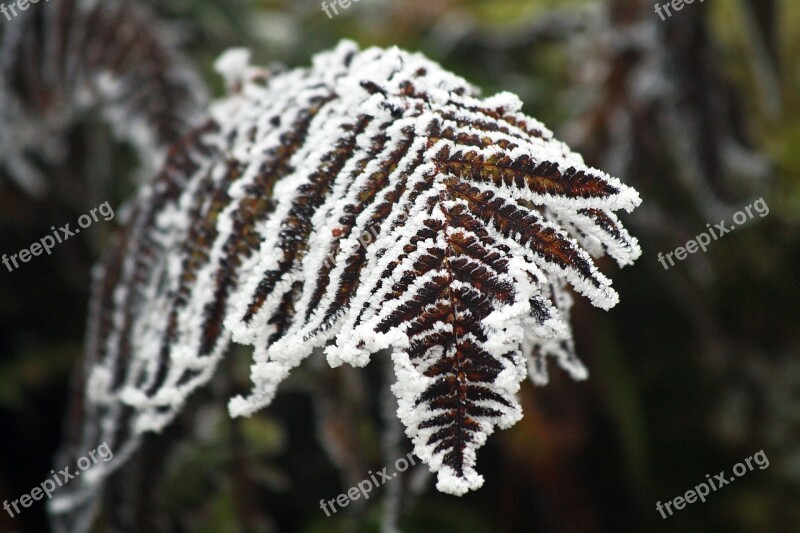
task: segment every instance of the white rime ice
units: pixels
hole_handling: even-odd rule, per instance
[[[323,348],[330,365],[365,365],[376,351],[391,348],[399,416],[418,456],[438,474],[438,490],[459,495],[482,486],[483,478],[475,470],[477,451],[496,428],[508,428],[523,416],[515,395],[527,375],[538,385],[547,381],[546,359],[551,357],[576,379],[586,378],[586,369],[574,355],[569,324],[570,287],[604,310],[619,300],[609,280],[596,269],[592,258],[608,253],[622,266],[640,255],[638,244],[622,227],[613,211],[634,209],[640,202],[637,192],[585,163],[539,122],[522,114],[518,98],[505,92],[482,100],[474,87],[419,54],[373,48],[362,51],[348,41],[314,57],[312,66],[279,73],[251,66],[246,50],[229,51],[216,63],[230,94],[212,106],[210,123],[180,145],[157,178],[142,191],[129,228],[97,276],[89,355],[86,421],[93,435],[121,447],[148,431],[159,431],[174,418],[190,393],[207,382],[232,343],[252,346],[252,391],[229,401],[231,416],[249,415],[270,403],[285,376],[317,348]],[[120,422],[129,426],[118,438]]]

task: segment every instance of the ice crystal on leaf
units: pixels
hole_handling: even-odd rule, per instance
[[[174,146],[161,173],[141,193],[129,226],[98,273],[90,334],[86,418],[90,437],[117,450],[133,450],[142,433],[161,430],[177,414],[188,394],[208,381],[231,343],[253,346],[252,392],[229,401],[232,416],[249,415],[270,403],[284,377],[319,347],[332,365],[365,365],[376,351],[391,348],[400,416],[418,456],[438,473],[438,489],[456,495],[479,487],[484,480],[475,470],[477,450],[496,427],[508,428],[522,416],[515,394],[530,369],[534,382],[545,381],[544,362],[549,356],[578,379],[587,371],[571,352],[568,285],[605,310],[619,300],[609,280],[595,268],[592,257],[607,253],[624,266],[640,255],[636,240],[625,232],[613,211],[633,209],[640,201],[635,190],[587,165],[537,121],[520,113],[520,100],[506,92],[482,100],[471,85],[418,54],[373,48],[362,51],[345,41],[334,50],[316,55],[311,66],[278,74],[250,66],[246,51],[228,51],[216,65],[226,78],[230,94],[213,105],[209,122]]]

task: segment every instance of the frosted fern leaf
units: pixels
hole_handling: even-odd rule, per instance
[[[363,365],[379,350],[392,348],[400,415],[417,455],[438,472],[438,489],[458,495],[482,485],[482,478],[475,470],[476,452],[495,427],[508,428],[522,416],[515,394],[526,375],[529,354],[534,381],[542,382],[542,358],[550,356],[579,379],[586,371],[570,352],[568,284],[598,307],[610,309],[619,299],[609,280],[595,268],[591,255],[608,253],[624,266],[641,253],[612,212],[632,209],[641,202],[635,190],[587,165],[537,121],[521,114],[518,98],[506,93],[480,100],[475,88],[420,55],[393,49],[359,49],[345,41],[334,50],[316,56],[311,67],[275,74],[249,65],[245,51],[230,51],[218,63],[231,93],[213,106],[209,123],[173,147],[161,173],[141,193],[131,223],[97,275],[90,332],[86,416],[90,442],[107,440],[112,449],[132,451],[142,433],[161,430],[179,411],[188,394],[208,381],[231,343],[253,346],[252,393],[230,400],[232,416],[249,415],[271,402],[282,379],[316,349],[323,349],[331,365]]]

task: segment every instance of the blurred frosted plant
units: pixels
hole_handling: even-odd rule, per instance
[[[157,19],[145,8],[134,3],[120,1],[61,0],[33,5],[24,15],[4,25],[0,63],[0,169],[31,195],[44,193],[46,182],[40,164],[58,167],[66,159],[65,131],[90,109],[99,108],[119,139],[130,142],[137,148],[148,174],[161,165],[166,148],[200,118],[207,99],[204,83],[177,48],[168,25]]]
[[[229,51],[217,62],[231,93],[213,106],[208,122],[172,147],[162,171],[141,191],[127,229],[97,272],[89,333],[86,386],[80,390],[72,442],[64,449],[63,465],[90,443],[108,441],[116,460],[75,481],[49,508],[63,530],[90,519],[89,507],[104,478],[136,449],[144,433],[161,431],[180,411],[189,394],[209,381],[232,343],[253,346],[252,391],[229,401],[231,416],[248,416],[270,403],[286,375],[319,347],[331,365],[365,366],[374,352],[391,349],[400,417],[419,457],[438,473],[438,490],[459,495],[482,486],[483,478],[476,472],[476,453],[494,429],[511,427],[523,415],[515,395],[528,372],[536,383],[546,382],[545,359],[551,357],[578,380],[587,372],[571,350],[568,285],[605,310],[615,305],[619,297],[592,260],[607,253],[624,266],[641,254],[636,240],[625,232],[613,211],[634,209],[640,202],[637,192],[602,172],[589,167],[537,121],[520,113],[520,100],[507,92],[480,100],[474,87],[418,54],[372,48],[361,52],[349,41],[315,57],[312,66],[278,74],[251,66],[244,50]]]

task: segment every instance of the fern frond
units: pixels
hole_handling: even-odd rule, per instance
[[[212,121],[173,148],[163,171],[141,194],[131,223],[98,276],[90,342],[87,402],[93,415],[87,421],[114,450],[145,432],[161,430],[179,411],[188,394],[208,381],[232,342],[253,346],[252,392],[230,400],[232,416],[249,415],[271,402],[281,381],[316,348],[324,348],[329,364],[364,365],[379,349],[392,349],[400,416],[420,458],[439,474],[438,489],[457,495],[479,487],[483,480],[475,469],[477,451],[496,427],[507,428],[522,416],[515,394],[528,373],[525,350],[542,349],[578,378],[586,373],[574,355],[555,352],[551,344],[570,346],[567,284],[605,310],[619,300],[609,280],[595,268],[591,255],[611,254],[621,265],[632,262],[641,252],[612,212],[633,209],[640,201],[636,191],[586,164],[539,122],[520,113],[520,100],[506,93],[481,100],[472,86],[422,56],[393,49],[359,49],[345,41],[334,50],[316,56],[312,66],[277,75],[248,65],[246,52],[232,50],[219,61],[232,93],[212,108]]]

